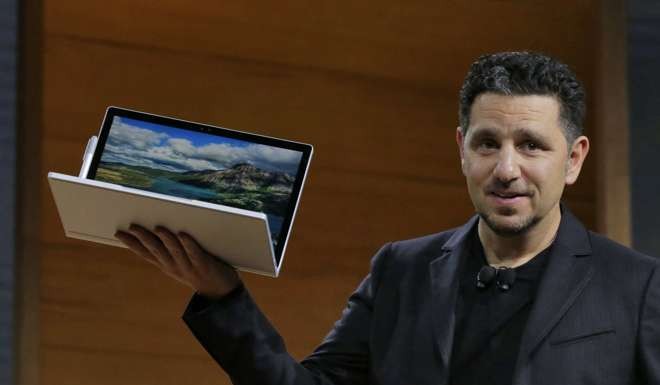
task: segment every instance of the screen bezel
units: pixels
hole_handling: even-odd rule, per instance
[[[115,117],[126,118],[197,132],[244,141],[257,144],[266,145],[301,152],[302,156],[296,175],[289,203],[276,246],[274,250],[276,266],[278,270],[282,260],[282,255],[287,243],[294,217],[313,150],[312,145],[272,137],[234,130],[212,125],[188,121],[176,118],[142,112],[119,107],[111,106],[107,110],[103,121],[94,153],[86,178],[95,180],[97,170],[113,121]]]

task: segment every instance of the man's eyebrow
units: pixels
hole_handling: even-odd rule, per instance
[[[471,137],[471,140],[475,140],[480,139],[491,137],[497,137],[497,131],[491,128],[477,128],[476,130],[475,128]]]
[[[546,142],[547,140],[545,136],[543,134],[536,131],[525,128],[519,128],[515,130],[514,131],[514,136],[533,140],[541,142]]]

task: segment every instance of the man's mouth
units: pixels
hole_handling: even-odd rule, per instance
[[[518,197],[527,196],[527,194],[514,192],[492,192],[489,194],[491,194],[497,197],[505,199],[510,199]]]
[[[495,204],[500,205],[510,205],[517,204],[521,202],[526,198],[532,195],[526,192],[514,191],[502,191],[492,190],[487,193],[494,201]]]

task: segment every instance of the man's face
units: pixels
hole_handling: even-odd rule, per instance
[[[470,196],[477,212],[486,223],[497,235],[508,236],[522,234],[550,215],[559,216],[559,203],[565,185],[574,183],[577,178],[589,145],[586,137],[579,137],[569,148],[560,121],[560,106],[555,97],[538,95],[520,96],[508,96],[485,92],[476,98],[471,109],[470,125],[464,138],[459,127],[457,131],[457,140],[461,154],[462,166]]]

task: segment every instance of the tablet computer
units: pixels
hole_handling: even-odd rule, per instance
[[[71,205],[83,205],[83,195],[89,200],[87,206],[97,205],[96,210],[105,211],[103,218],[95,215],[94,220],[97,225],[109,216],[114,216],[114,222],[131,220],[144,225],[157,224],[169,226],[175,231],[191,225],[198,230],[188,228],[187,232],[197,238],[203,233],[206,240],[198,239],[210,252],[215,250],[210,244],[216,241],[225,252],[219,254],[231,264],[234,259],[236,267],[276,276],[281,265],[313,150],[311,145],[116,107],[110,107],[107,111],[95,146],[88,146],[90,160],[88,169],[77,178],[51,173],[49,179],[66,232],[67,226],[64,210],[74,210]],[[240,256],[227,255],[229,243],[234,243],[232,254],[246,248],[254,232],[253,243],[258,244],[265,233],[267,238],[269,252],[273,267],[267,271],[256,271],[239,260],[254,258],[248,254]],[[110,234],[80,234],[80,229],[91,228],[78,225],[70,236],[114,244]],[[232,223],[243,226],[243,235],[229,237],[225,232],[233,228]],[[75,221],[90,221],[89,217],[79,213]],[[129,223],[112,223],[118,228],[126,228]],[[120,204],[108,213],[108,206]],[[214,238],[214,223],[219,226]],[[191,216],[194,211],[202,217]],[[171,218],[163,217],[166,211]],[[106,227],[103,231],[108,232],[112,228]]]

